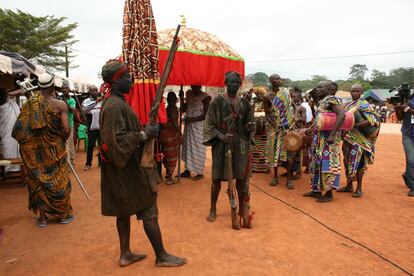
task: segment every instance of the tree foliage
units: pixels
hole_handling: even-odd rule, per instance
[[[304,92],[313,88],[317,86],[318,83],[322,81],[327,80],[327,78],[326,76],[318,75],[313,75],[310,80],[302,80],[294,81],[287,79],[286,78],[285,85],[285,86],[292,87],[296,87],[300,89]]]
[[[414,88],[414,67],[403,68],[401,67],[392,70],[388,73],[377,70],[373,70],[371,76],[370,82],[373,88],[392,88],[401,85],[402,83],[406,83],[410,85],[410,87]]]
[[[375,69],[372,70],[371,75],[369,79],[365,79],[366,70],[368,70],[366,65],[360,64],[355,64],[350,68],[354,68],[356,73],[347,80],[338,80],[334,81],[338,84],[338,90],[346,91],[350,91],[353,84],[357,83],[361,84],[365,92],[367,89],[389,89],[400,85],[403,83],[407,83],[412,88],[414,88],[414,67],[403,68],[403,67],[393,69],[388,73]],[[291,87],[297,87],[304,92],[317,86],[317,84],[321,81],[327,80],[327,77],[322,75],[313,75],[310,79],[302,80],[291,80],[286,78],[284,86]],[[258,72],[260,73],[251,74],[258,79],[267,80],[267,74]]]
[[[267,74],[263,72],[258,72],[254,74],[253,75],[251,79],[252,79],[253,86],[258,86],[269,87],[270,85],[269,79]]]
[[[10,10],[0,8],[0,50],[18,53],[32,61],[42,65],[51,70],[63,70],[65,67],[65,46],[68,46],[69,58],[74,58],[70,50],[70,46],[77,42],[74,38],[71,32],[77,28],[77,23],[73,23],[66,25],[62,24],[66,17],[55,18],[54,16],[45,16],[39,17],[17,10],[17,12]]]
[[[351,80],[359,80],[361,81],[365,79],[365,75],[368,70],[367,66],[363,64],[355,64],[351,66],[349,75]]]

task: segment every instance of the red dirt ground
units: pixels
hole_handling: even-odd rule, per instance
[[[358,245],[333,233],[301,213],[272,198],[251,186],[252,207],[255,212],[254,229],[235,231],[230,228],[229,206],[227,197],[223,189],[219,199],[217,221],[211,224],[205,220],[209,209],[210,173],[210,159],[207,163],[206,178],[200,181],[184,180],[179,184],[171,186],[161,184],[158,202],[160,223],[166,248],[172,253],[189,258],[188,264],[179,268],[155,268],[154,255],[140,223],[133,221],[131,232],[131,250],[147,253],[149,258],[125,268],[118,267],[119,248],[114,218],[101,216],[100,209],[99,169],[95,166],[88,172],[82,171],[85,155],[82,149],[78,155],[76,167],[92,198],[88,202],[73,179],[72,203],[76,219],[68,225],[51,224],[43,230],[35,225],[35,216],[27,210],[27,190],[23,187],[0,187],[0,226],[5,228],[6,234],[0,245],[0,275],[100,275],[105,274],[138,275],[297,275],[404,275],[404,273]],[[295,190],[287,190],[283,184],[276,187],[269,187],[270,175],[255,173],[251,180],[253,184],[309,213],[334,229],[368,246],[413,273],[414,269],[414,199],[406,196],[407,190],[401,178],[405,163],[400,134],[384,134],[378,139],[376,163],[370,167],[365,179],[364,198],[355,199],[349,194],[335,194],[335,201],[322,205],[309,198],[304,198],[300,195],[309,189],[308,175],[297,181]]]

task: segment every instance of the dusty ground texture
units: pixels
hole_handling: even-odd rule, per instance
[[[0,245],[0,275],[101,275],[109,274],[134,275],[305,275],[404,275],[404,273],[360,246],[330,231],[303,214],[263,193],[255,187],[251,187],[252,207],[255,212],[254,229],[237,231],[231,230],[228,199],[223,189],[219,199],[217,221],[211,224],[205,220],[209,210],[210,174],[210,159],[207,163],[206,178],[200,181],[184,180],[179,184],[168,186],[161,184],[158,203],[160,214],[159,219],[166,248],[172,253],[189,258],[188,264],[179,268],[155,268],[152,248],[144,233],[141,223],[132,218],[131,246],[134,251],[147,253],[149,258],[125,268],[118,267],[119,248],[114,218],[101,216],[100,209],[99,169],[95,166],[88,172],[82,171],[85,155],[82,149],[77,156],[76,167],[92,198],[88,202],[73,179],[72,202],[76,219],[68,225],[50,223],[47,228],[41,229],[35,225],[36,216],[27,209],[27,192],[25,187],[0,187],[0,226],[5,228],[6,234]],[[413,273],[414,269],[414,199],[406,196],[407,190],[401,178],[405,162],[398,126],[385,126],[378,141],[376,163],[370,167],[365,179],[363,199],[353,199],[350,194],[334,194],[335,201],[322,205],[300,195],[309,189],[308,174],[295,183],[297,189],[287,190],[283,183],[276,187],[267,186],[271,175],[255,173],[251,180],[254,185],[310,214],[337,231],[362,243]]]

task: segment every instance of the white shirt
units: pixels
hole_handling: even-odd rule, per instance
[[[90,128],[90,130],[98,130],[100,129],[99,122],[100,110],[101,106],[101,102],[97,102],[94,100],[90,98],[86,98],[82,103],[83,108],[85,112],[92,115],[92,120]]]
[[[300,104],[302,105],[300,106],[303,106],[306,110],[306,123],[308,123],[312,121],[313,117],[312,110],[309,104],[310,103],[304,102]]]

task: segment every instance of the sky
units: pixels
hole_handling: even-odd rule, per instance
[[[158,30],[174,28],[180,23],[180,15],[185,15],[188,27],[199,29],[213,34],[232,47],[245,59],[246,73],[262,72],[279,74],[283,77],[295,80],[309,79],[313,75],[324,75],[333,80],[349,78],[349,68],[354,64],[365,64],[369,70],[375,69],[387,72],[396,67],[414,67],[414,37],[412,13],[414,9],[414,0],[338,0],[334,1],[322,0],[291,0],[287,1],[267,0],[248,1],[244,0],[151,0],[152,6]],[[70,72],[70,76],[82,76],[96,79],[104,62],[120,54],[122,46],[122,21],[124,0],[62,0],[58,1],[42,0],[31,1],[23,0],[0,0],[0,7],[4,9],[21,10],[37,16],[52,15],[56,17],[67,17],[66,23],[78,22],[78,27],[73,33],[78,42],[73,46],[76,56],[74,63],[79,66]],[[394,53],[405,52],[396,54],[370,55],[381,53]],[[342,57],[360,55],[355,57]]]

